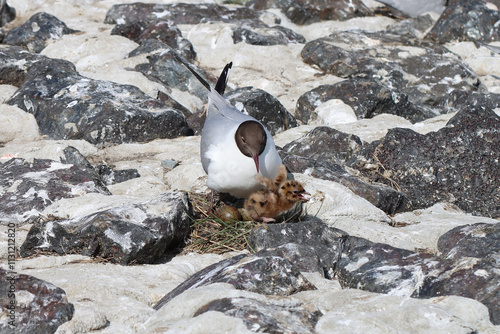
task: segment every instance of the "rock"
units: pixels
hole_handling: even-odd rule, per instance
[[[302,291],[315,289],[315,287],[301,274],[296,266],[284,258],[265,254],[256,253],[256,254],[248,256],[241,254],[214,264],[200,271],[178,286],[162,298],[153,308],[157,310],[174,298],[187,290],[206,285],[217,283],[228,283],[232,285],[237,289],[249,291],[267,295],[286,296]]]
[[[420,1],[418,4],[412,1],[404,0],[379,0],[379,2],[383,3],[388,6],[399,14],[406,15],[410,17],[416,17],[427,12],[434,12],[440,14],[444,11],[448,2],[445,0],[430,0]]]
[[[342,249],[342,256],[335,266],[336,276],[343,288],[355,288],[380,293],[402,296],[417,296],[424,283],[424,279],[430,274],[440,273],[443,271],[442,264],[439,258],[425,253],[418,253],[393,247],[385,244],[374,243],[362,238],[351,236],[344,241]]]
[[[13,331],[18,334],[39,333],[54,333],[60,325],[72,319],[74,308],[73,304],[69,303],[64,290],[55,286],[48,282],[39,279],[29,275],[21,274],[15,274],[0,268],[0,292],[2,297],[0,304],[4,315],[0,324],[0,330],[5,333]],[[12,301],[14,302],[15,312],[11,312]],[[15,297],[9,297],[15,294]]]
[[[418,296],[424,298],[437,296],[450,295],[456,295],[471,298],[480,301],[488,308],[491,322],[496,325],[500,325],[500,278],[498,258],[498,253],[496,253],[497,259],[486,258],[480,259],[467,257],[457,260],[442,273],[436,277],[428,277],[423,285],[418,292]]]
[[[60,162],[46,159],[35,159],[32,163],[20,158],[12,158],[4,163],[0,162],[0,186],[5,190],[0,196],[2,211],[0,220],[6,222],[23,222],[37,218],[43,209],[61,198],[70,198],[88,193],[94,193],[110,194],[96,173],[77,164]]]
[[[364,2],[358,0],[352,1],[339,0],[327,1],[317,0],[311,1],[299,0],[301,1],[279,0],[251,0],[246,5],[257,10],[261,10],[271,8],[280,8],[283,13],[295,24],[309,24],[325,20],[337,20],[344,21],[356,17],[370,16],[374,13],[362,3]]]
[[[226,94],[226,97],[232,105],[233,105],[244,113],[254,117],[263,123],[273,136],[278,133],[289,129],[298,126],[298,124],[293,115],[291,115],[279,101],[278,99],[261,89],[256,89],[252,87],[245,87],[243,88],[236,89]]]
[[[0,2],[0,27],[4,26],[6,24],[14,19],[16,15],[16,11],[15,8],[11,7],[8,5],[6,0]],[[2,41],[0,38],[0,42]]]
[[[423,39],[428,30],[434,25],[437,19],[429,14],[424,14],[416,17],[403,20],[398,22],[387,29],[388,32],[391,33],[420,38],[418,39]]]
[[[11,45],[22,46],[26,48],[31,52],[38,53],[43,50],[50,41],[61,38],[64,34],[72,34],[78,32],[78,30],[74,30],[67,27],[65,23],[61,21],[53,15],[44,12],[40,12],[35,14],[22,25],[9,31],[4,38],[3,43]]]
[[[177,59],[170,47],[163,45],[164,47],[154,50],[147,56],[148,62],[136,65],[134,70],[142,73],[147,77],[154,81],[159,82],[164,85],[165,89],[171,92],[176,90],[193,95],[203,102],[207,102],[207,90],[191,72],[181,63]],[[190,65],[208,82],[212,82],[215,87],[216,78],[209,74],[205,71],[194,65]],[[130,54],[142,54],[144,46],[142,45],[135,50]],[[160,97],[160,100],[166,100],[165,97]],[[177,107],[176,105],[170,105]]]
[[[183,38],[180,30],[175,26],[171,26],[168,22],[164,21],[152,22],[137,21],[126,24],[120,24],[116,25],[111,32],[112,35],[120,35],[128,38],[141,45],[146,42],[152,43],[152,41],[156,41],[166,45],[177,51],[189,61],[192,62],[196,59],[196,53],[191,43],[187,39]]]
[[[441,236],[438,241],[438,248],[441,253],[441,256],[446,258],[457,259],[465,257],[470,257],[483,258],[491,255],[496,257],[500,256],[500,243],[497,242],[500,240],[500,224],[475,223],[454,228]]]
[[[140,175],[136,169],[128,169],[114,170],[110,167],[106,165],[100,165],[96,167],[99,174],[105,183],[106,185],[110,185],[119,183],[136,178],[140,177]]]
[[[302,95],[297,102],[297,108],[295,114],[298,119],[307,124],[319,117],[315,111],[318,105],[334,99],[340,99],[346,104],[352,107],[358,119],[369,118],[382,114],[391,114],[401,116],[413,122],[420,121],[434,116],[434,114],[426,109],[415,105],[410,102],[407,95],[397,90],[389,88],[376,80],[368,78],[353,78],[331,85],[322,85]],[[331,110],[330,113],[334,114],[337,110]]]
[[[277,253],[286,258],[297,266],[302,272],[318,272],[322,275],[328,278],[333,278],[334,270],[334,265],[341,255],[341,247],[343,238],[348,235],[345,232],[327,225],[320,221],[311,220],[289,224],[285,223],[275,224],[269,224],[265,227],[260,227],[252,230],[248,238],[249,245],[256,251],[260,253],[264,252]]]
[[[433,106],[441,97],[448,94],[450,90],[455,89],[470,92],[482,89],[476,74],[456,56],[452,55],[443,47],[413,37],[387,32],[377,32],[357,31],[355,32],[340,32],[308,42],[300,53],[305,63],[318,67],[325,72],[346,78],[374,78],[384,85],[397,90],[398,94],[405,94],[412,105],[421,105],[409,119],[415,122],[427,117],[447,112]],[[363,96],[353,96],[362,102]],[[400,110],[397,114],[404,113]]]
[[[447,126],[438,131],[422,135],[408,129],[391,129],[383,140],[373,142],[360,151],[359,157],[348,165],[358,168],[373,181],[385,183],[401,190],[409,200],[404,210],[411,210],[428,207],[440,201],[452,202],[466,212],[495,218],[500,216],[498,204],[500,200],[499,185],[495,180],[500,180],[499,170],[496,165],[500,146],[498,132],[500,125],[500,117],[490,110],[479,106],[471,106],[470,109],[461,110],[448,122]]]
[[[292,173],[304,173],[320,179],[332,181],[339,183],[346,187],[355,194],[362,197],[378,208],[389,214],[393,214],[399,212],[404,206],[407,201],[406,195],[384,184],[376,182],[372,182],[368,183],[347,171],[342,165],[319,159],[302,157],[295,155],[287,155],[283,158],[283,162]]]
[[[59,59],[51,59],[47,57],[32,53],[26,52],[26,50],[21,47],[15,46],[9,47],[2,47],[0,53],[0,83],[11,85],[18,87],[24,83],[28,76],[28,72],[30,72],[32,78],[40,74],[36,70],[35,66],[31,66],[40,63],[48,67],[55,67],[62,71],[66,71],[69,73],[76,73],[75,65],[70,62]]]
[[[264,46],[275,45],[286,45],[290,43],[305,43],[305,38],[301,35],[288,28],[278,25],[270,27],[260,21],[253,21],[247,22],[243,21],[237,27],[233,28],[233,40],[235,44],[237,43],[244,42],[253,45],[260,45]]]
[[[54,60],[45,57],[35,58],[32,63],[21,66],[29,68],[20,87],[7,103],[34,114],[42,134],[52,139],[83,139],[100,146],[128,142],[147,141],[158,138],[171,138],[188,134],[188,128],[184,117],[180,111],[168,108],[159,100],[153,99],[134,86],[117,84],[109,81],[94,80],[79,75],[72,64],[66,61]],[[19,49],[9,49],[9,55],[13,53],[15,59],[34,59],[29,53],[19,53]],[[17,68],[8,68],[9,72],[15,73]],[[13,79],[20,79],[24,75],[16,75]]]
[[[329,127],[320,126],[315,128],[300,138],[289,143],[283,147],[283,151],[287,153],[302,156],[313,159],[317,161],[325,161],[333,163],[340,164],[352,158],[356,153],[362,149],[363,144],[359,138],[355,135],[348,134]]]
[[[186,192],[173,192],[163,194],[151,200],[112,208],[88,215],[67,220],[48,221],[33,225],[27,237],[20,250],[20,254],[24,257],[32,255],[38,251],[53,252],[60,254],[75,253],[91,256],[98,256],[107,260],[124,265],[136,263],[153,263],[169,253],[175,253],[176,249],[184,240],[188,233],[192,214],[192,208]]]
[[[500,324],[500,287],[497,261],[489,258],[481,259],[466,257],[455,261],[441,258],[427,253],[418,253],[396,248],[383,244],[374,243],[362,238],[350,236],[344,240],[342,251],[342,258],[335,264],[336,276],[343,287],[362,289],[368,291],[393,295],[423,298],[454,295],[476,299],[488,307],[491,323]]]
[[[300,305],[289,306],[276,303],[271,300],[264,302],[250,298],[238,297],[233,298],[224,298],[215,300],[203,306],[195,313],[195,317],[209,311],[217,311],[233,317],[241,318],[249,330],[268,333],[315,333],[314,329],[315,325],[322,314],[319,310],[315,309],[311,306],[307,307]]]
[[[473,41],[477,40],[487,42],[500,40],[500,32],[495,23],[500,20],[500,13],[487,7],[485,2],[477,0],[467,1],[469,0],[457,0],[450,3],[426,37],[427,38],[442,44],[453,41],[464,41],[468,40]]]
[[[215,4],[194,4],[184,3],[164,4],[134,3],[132,4],[123,4],[113,5],[106,15],[104,23],[113,24],[125,24],[138,21],[150,22],[165,21],[169,21],[176,25],[185,24],[196,24],[204,22],[218,22],[216,21],[230,22],[234,20],[251,19],[258,19],[258,13],[248,8],[243,7],[229,8]]]

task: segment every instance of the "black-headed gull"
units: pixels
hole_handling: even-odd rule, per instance
[[[212,190],[224,193],[228,193],[236,197],[245,198],[254,192],[262,188],[261,184],[255,179],[255,175],[259,174],[267,178],[274,179],[282,162],[276,148],[271,134],[262,123],[253,117],[243,113],[230,104],[222,95],[225,89],[228,76],[232,63],[227,64],[217,82],[214,89],[202,78],[183,60],[178,59],[209,89],[208,96],[209,101],[206,114],[206,119],[202,131],[200,152],[202,165],[208,177],[207,186]]]

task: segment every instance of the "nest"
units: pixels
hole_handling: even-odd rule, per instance
[[[251,247],[248,243],[247,237],[253,228],[260,226],[261,224],[253,221],[249,221],[234,219],[222,219],[214,215],[211,211],[211,202],[210,195],[190,193],[190,198],[193,205],[194,216],[193,218],[191,235],[183,252],[194,252],[203,254],[208,253],[222,254],[227,252],[247,250],[253,251]]]

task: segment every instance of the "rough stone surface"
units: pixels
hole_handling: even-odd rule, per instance
[[[442,235],[439,239],[438,243],[438,247],[442,257],[456,259],[464,257],[470,257],[483,258],[489,256],[498,257],[500,254],[500,243],[497,241],[500,240],[500,224],[496,224],[476,223],[478,224],[467,225],[455,228]]]
[[[74,312],[74,308],[73,304],[69,303],[64,290],[52,284],[29,275],[17,274],[0,268],[0,307],[4,315],[0,323],[0,331],[7,333],[29,334],[34,333],[54,333],[61,324],[71,320]],[[8,316],[10,313],[10,302],[15,300],[14,327],[9,324],[11,320]],[[15,292],[15,298],[7,297]]]
[[[207,90],[189,70],[181,63],[177,59],[175,55],[171,52],[169,47],[164,45],[156,49],[148,55],[148,63],[137,64],[134,69],[139,72],[143,73],[147,77],[164,85],[166,90],[171,92],[174,89],[194,95],[202,101],[207,102]],[[208,82],[212,82],[215,86],[216,79],[205,71],[196,66],[190,65]],[[136,50],[131,52],[132,56],[143,52],[144,48],[147,48],[151,43],[139,46]]]
[[[269,46],[270,45],[286,45],[290,43],[305,43],[305,38],[301,35],[288,28],[279,25],[270,27],[260,21],[251,21],[247,22],[243,21],[240,25],[236,26],[233,30],[233,39],[234,43],[244,42],[253,45]]]
[[[3,43],[11,45],[24,46],[28,51],[36,53],[42,51],[51,40],[59,39],[66,34],[72,34],[79,31],[68,28],[66,24],[53,15],[43,12],[39,12],[26,21],[22,26],[13,29],[8,32],[4,38]]]
[[[248,240],[251,247],[256,251],[263,252],[267,249],[274,249],[274,252],[280,253],[285,256],[293,263],[298,266],[301,271],[307,272],[311,272],[315,271],[328,278],[333,278],[334,265],[341,254],[341,250],[342,238],[347,235],[345,232],[329,226],[320,221],[304,221],[298,223],[288,224],[284,223],[278,224],[272,224],[252,230]]]
[[[461,0],[457,1],[453,1],[447,6],[445,10],[431,30],[425,38],[431,39],[443,44],[451,41],[476,40],[487,42],[498,40],[500,39],[500,30],[496,24],[500,19],[500,13],[496,10],[489,9],[485,2],[477,0],[467,1],[469,0]]]
[[[316,289],[300,272],[296,266],[284,258],[266,254],[257,253],[251,256],[239,255],[212,265],[195,274],[162,298],[154,307],[157,310],[174,298],[185,291],[193,288],[214,283],[228,283],[232,285],[237,289],[245,290],[267,295],[286,296],[302,291]]]
[[[139,44],[141,44],[149,40],[153,40],[163,43],[176,50],[187,59],[190,61],[194,61],[196,54],[192,45],[188,40],[182,37],[182,32],[175,26],[171,26],[167,21],[162,21],[151,23],[143,21],[138,21],[136,22],[131,22],[127,24],[119,24],[114,27],[111,33],[113,35],[120,35],[128,38]]]
[[[186,193],[182,192],[166,193],[146,202],[112,208],[86,216],[65,220],[46,221],[33,225],[27,237],[20,250],[20,254],[24,257],[32,255],[39,251],[44,252],[54,252],[60,254],[69,254],[74,253],[91,256],[96,256],[125,265],[129,264],[154,263],[167,253],[175,253],[177,247],[181,245],[189,230],[192,209]]]
[[[373,15],[372,11],[364,5],[362,1],[356,0],[352,1],[340,0],[325,1],[321,0],[308,1],[302,0],[298,1],[282,0],[252,0],[247,3],[247,6],[259,10],[271,8],[280,8],[283,13],[295,24],[309,24],[325,20],[347,20],[355,17],[359,17]]]
[[[278,99],[261,89],[256,89],[252,87],[243,87],[227,93],[226,96],[230,103],[243,112],[252,116],[262,122],[271,133],[273,135],[297,126],[299,126],[294,116],[289,113],[284,106],[280,103]]]
[[[348,172],[343,165],[330,162],[331,161],[292,155],[286,155],[281,159],[291,173],[304,173],[320,179],[332,181],[339,183],[348,188],[357,195],[362,197],[378,208],[389,214],[393,214],[398,212],[404,208],[407,201],[406,195],[382,183],[376,182],[368,182]]]
[[[70,162],[66,163],[45,159],[35,159],[32,163],[16,157],[4,163],[0,162],[0,185],[4,190],[0,196],[2,211],[0,216],[3,223],[12,222],[23,222],[37,218],[43,209],[61,198],[70,198],[88,193],[110,194],[95,171],[88,169],[80,164]]]
[[[382,114],[392,114],[401,116],[414,122],[419,121],[434,116],[428,109],[420,107],[411,103],[408,99],[407,95],[397,90],[388,87],[373,79],[367,78],[353,78],[331,85],[322,85],[302,95],[297,102],[296,117],[306,124],[317,119],[318,115],[314,112],[319,103],[320,104],[333,99],[340,99],[346,104],[352,107],[358,119],[369,118]],[[337,112],[332,109],[331,113]]]
[[[166,107],[161,101],[151,98],[134,86],[117,84],[110,81],[95,80],[84,77],[78,74],[71,63],[63,61],[64,67],[59,66],[60,61],[44,57],[30,65],[24,81],[8,103],[33,114],[37,120],[41,133],[52,139],[84,139],[94,144],[105,145],[127,142],[147,141],[158,138],[171,138],[188,134],[188,128],[184,116],[180,111]],[[31,55],[22,52],[15,58],[30,59]],[[9,68],[13,73],[21,66],[19,62],[16,68]],[[8,50],[15,53],[19,50]]]
[[[417,114],[407,117],[413,121],[422,120],[422,116],[430,117],[443,113],[441,109],[434,107],[440,97],[447,94],[450,90],[455,89],[472,92],[481,87],[476,74],[456,56],[450,53],[444,47],[421,40],[414,37],[387,32],[376,32],[358,31],[356,32],[340,32],[307,43],[301,53],[302,57],[307,64],[313,65],[328,73],[347,78],[370,77],[379,80],[383,84],[408,96],[409,102],[430,109],[426,111],[418,110]],[[360,99],[362,96],[353,96]]]
[[[282,148],[287,153],[302,156],[316,160],[322,161],[326,161],[339,164],[350,159],[359,151],[363,148],[363,144],[358,136],[341,132],[333,128],[321,126],[312,130],[302,137],[289,143]]]
[[[164,4],[132,3],[134,4],[122,4],[114,5],[108,12],[104,22],[111,24],[115,23],[126,24],[131,22],[140,21],[154,22],[159,21],[170,21],[176,25],[183,24],[196,24],[204,22],[224,21],[228,22],[239,19],[258,19],[258,13],[248,8],[240,7],[232,9],[215,4],[190,4],[186,3]]]
[[[500,179],[499,169],[498,169],[500,117],[490,110],[482,107],[471,106],[470,108],[459,112],[448,122],[447,126],[436,132],[432,132],[426,135],[421,135],[409,129],[391,129],[383,140],[374,142],[364,148],[360,154],[360,160],[351,165],[359,168],[374,181],[385,183],[403,191],[408,198],[407,210],[428,207],[440,201],[452,202],[464,211],[477,215],[500,217],[499,207],[500,197],[498,182],[492,181]]]
[[[241,318],[248,328],[253,331],[269,333],[315,333],[314,327],[318,320],[322,314],[320,310],[309,310],[305,307],[301,305],[287,306],[273,304],[272,300],[264,302],[247,298],[240,297],[238,298],[224,298],[212,301],[199,309],[194,315],[197,316],[209,311],[218,311],[233,317]]]

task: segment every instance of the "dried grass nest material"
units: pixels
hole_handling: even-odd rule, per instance
[[[250,220],[224,219],[219,218],[210,212],[211,207],[210,202],[210,194],[189,193],[190,199],[193,205],[194,216],[192,222],[190,236],[182,253],[194,252],[203,254],[208,253],[223,254],[228,252],[248,250],[254,252],[248,242],[247,238],[253,229],[266,225],[261,223]],[[276,220],[279,222],[286,222],[295,221],[303,215],[302,206],[294,208],[280,219]],[[243,217],[247,218],[244,213]]]

